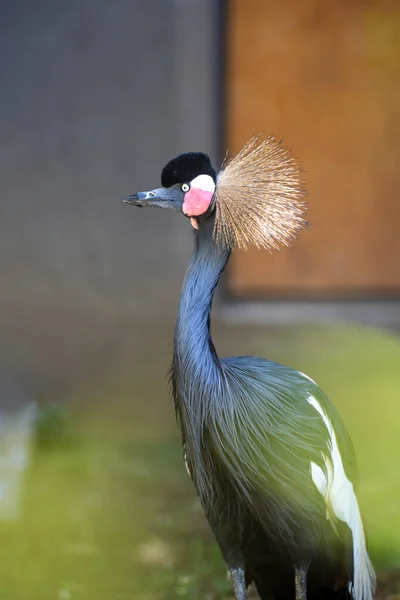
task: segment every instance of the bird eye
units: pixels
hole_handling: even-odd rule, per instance
[[[190,187],[191,186],[187,183],[183,183],[181,187],[181,190],[186,193],[187,192],[189,191]]]

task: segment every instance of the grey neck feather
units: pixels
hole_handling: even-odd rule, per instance
[[[200,224],[196,237],[194,251],[188,267],[182,291],[176,325],[172,377],[176,409],[185,440],[198,450],[201,443],[202,430],[213,398],[222,381],[222,368],[211,338],[210,329],[210,315],[214,291],[230,256],[230,250],[216,244],[213,237],[214,217],[210,218]]]

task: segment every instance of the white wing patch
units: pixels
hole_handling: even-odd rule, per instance
[[[311,461],[311,474],[313,481],[321,495],[326,498],[328,490],[328,484],[327,479],[323,470],[315,463]]]
[[[315,385],[317,385],[315,381],[307,375],[304,373],[299,371],[299,374],[309,381]]]
[[[327,509],[327,516],[331,515],[346,523],[352,531],[353,544],[354,582],[352,588],[352,594],[355,600],[372,600],[375,589],[375,574],[367,552],[362,522],[357,499],[351,481],[347,478],[338,446],[336,436],[331,423],[317,400],[311,395],[306,399],[319,413],[328,431],[330,440],[329,444],[330,456],[323,455],[326,473],[315,463],[311,461],[311,477],[316,487],[324,498]]]
[[[189,468],[187,459],[186,444],[185,444],[183,448],[184,454],[184,461],[187,473],[191,478],[191,473]]]

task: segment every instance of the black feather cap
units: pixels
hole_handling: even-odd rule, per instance
[[[199,175],[210,175],[216,183],[216,172],[211,163],[209,156],[200,152],[190,152],[188,153],[180,154],[168,162],[163,169],[161,175],[161,182],[162,186],[168,188],[178,183],[189,182]]]

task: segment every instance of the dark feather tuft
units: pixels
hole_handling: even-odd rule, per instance
[[[161,175],[161,182],[162,186],[167,188],[179,183],[189,182],[199,175],[210,175],[216,182],[216,171],[212,166],[209,156],[200,152],[190,152],[179,155],[167,163],[167,164],[163,169]]]

